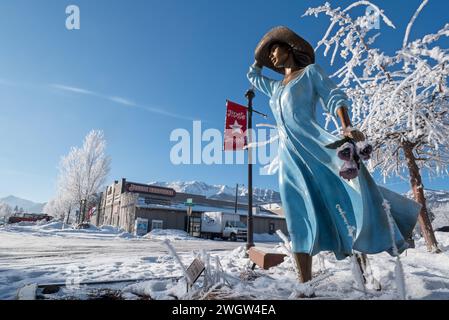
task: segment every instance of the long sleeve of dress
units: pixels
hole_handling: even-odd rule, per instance
[[[329,113],[338,118],[337,111],[340,107],[345,107],[350,108],[350,103],[346,94],[342,90],[338,88],[335,84],[328,76],[324,70],[317,64],[314,64],[309,66],[310,71],[315,90],[321,99],[324,110]]]
[[[257,65],[254,65],[250,66],[249,71],[247,74],[248,79],[253,86],[257,89],[262,92],[266,95],[271,98],[276,87],[279,82],[279,81],[274,80],[262,75],[261,71],[262,69],[261,68],[256,66]]]

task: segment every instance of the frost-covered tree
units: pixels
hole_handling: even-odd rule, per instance
[[[110,170],[110,158],[105,154],[106,146],[103,131],[93,130],[85,137],[82,148],[73,147],[69,153],[61,159],[60,166],[60,171],[58,181],[58,185],[59,193],[77,205],[80,211],[82,220],[84,220],[84,215],[90,204],[96,201],[96,195],[103,186]]]
[[[13,211],[12,207],[7,204],[8,203],[0,202],[0,217],[8,217],[12,215]]]
[[[60,218],[61,214],[57,207],[57,199],[51,199],[51,200],[47,202],[43,208],[43,213],[56,218]]]
[[[425,239],[429,250],[439,252],[438,246],[429,218],[423,190],[422,175],[423,170],[431,176],[448,175],[449,121],[448,113],[449,109],[447,81],[449,57],[448,50],[438,46],[440,38],[449,37],[449,24],[444,25],[441,30],[409,42],[410,31],[417,17],[429,0],[424,0],[419,7],[407,26],[402,44],[393,55],[389,55],[374,46],[379,34],[374,27],[382,21],[391,28],[396,28],[382,10],[368,1],[358,1],[344,9],[331,7],[329,3],[319,7],[308,9],[304,15],[316,15],[323,13],[330,17],[331,23],[317,48],[324,46],[325,56],[332,50],[331,65],[339,55],[343,61],[343,66],[332,75],[346,91],[352,102],[352,122],[362,130],[373,144],[375,152],[367,167],[372,171],[378,168],[385,179],[393,175],[406,179],[403,173],[408,172],[410,182],[416,201],[422,205],[419,220],[421,231]],[[350,10],[361,6],[366,8],[365,14],[353,17],[349,14]],[[326,128],[332,120],[338,129],[338,124],[331,116],[327,114]]]
[[[47,202],[43,209],[44,213],[61,220],[66,223],[73,221],[73,217],[71,215],[72,210],[75,206],[74,199],[71,199],[69,194],[65,193],[65,194],[60,193],[54,198]]]

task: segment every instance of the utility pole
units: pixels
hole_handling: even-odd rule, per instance
[[[239,185],[237,182],[236,186],[235,201],[235,213],[237,214],[238,197],[238,189]]]

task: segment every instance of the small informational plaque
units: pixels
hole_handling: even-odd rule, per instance
[[[201,260],[200,260],[196,258],[192,263],[187,269],[186,272],[189,279],[191,285],[193,285],[197,280],[205,269],[205,267]]]

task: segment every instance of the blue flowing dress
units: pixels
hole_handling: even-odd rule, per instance
[[[406,240],[410,236],[416,224],[421,205],[399,194],[377,185],[363,163],[358,177],[350,181],[342,179],[339,175],[339,170],[343,163],[334,150],[324,146],[342,138],[331,135],[316,122],[316,104],[319,99],[325,111],[337,116],[336,110],[342,106],[351,107],[346,94],[334,84],[319,65],[311,64],[296,78],[285,85],[278,81],[263,76],[259,67],[252,65],[247,75],[250,82],[260,91],[270,97],[270,107],[276,121],[280,138],[279,145],[279,190],[293,251],[313,255],[323,251],[333,251],[337,259],[343,259],[354,250],[368,254],[373,254],[385,251],[394,254],[391,230],[383,203],[385,198],[389,203],[391,215],[393,219],[394,238],[399,254],[408,247]],[[348,229],[348,223],[355,231],[352,236]]]

